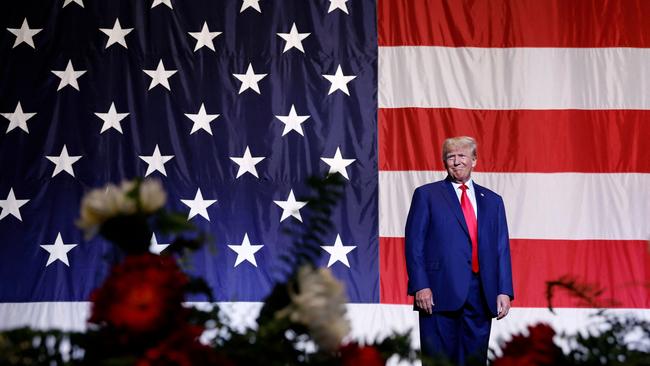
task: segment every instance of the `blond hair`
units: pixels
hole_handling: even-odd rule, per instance
[[[457,137],[448,138],[443,142],[442,151],[442,161],[446,160],[446,156],[449,150],[459,147],[461,148],[466,147],[470,148],[472,156],[475,160],[477,157],[477,144],[475,139],[471,137],[467,136],[459,136]]]

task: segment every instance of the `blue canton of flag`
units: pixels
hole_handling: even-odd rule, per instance
[[[213,236],[217,251],[205,250],[194,257],[194,270],[207,279],[218,301],[260,301],[271,290],[279,262],[290,241],[282,229],[305,226],[310,217],[301,199],[307,192],[306,177],[338,172],[347,180],[345,195],[333,214],[334,228],[322,246],[322,262],[345,282],[350,302],[379,303],[377,143],[377,48],[375,2],[371,0],[222,0],[116,0],[108,1],[78,0],[32,1],[3,3],[0,18],[0,251],[0,303],[86,301],[91,291],[101,283],[115,254],[100,237],[86,241],[75,225],[83,192],[105,184],[143,176],[159,179],[168,192],[168,208],[186,213],[189,221]],[[152,251],[161,251],[170,238],[154,232]]]

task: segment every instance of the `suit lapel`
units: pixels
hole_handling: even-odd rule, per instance
[[[469,236],[469,232],[465,220],[464,216],[462,212],[458,198],[451,182],[449,179],[445,179],[444,184],[445,188],[444,189],[443,195],[448,204],[450,209],[456,217],[459,223],[467,235]]]

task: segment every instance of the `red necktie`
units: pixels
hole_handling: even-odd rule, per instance
[[[472,244],[472,271],[477,274],[479,270],[478,256],[478,252],[477,248],[478,244],[478,239],[477,222],[473,207],[466,192],[468,188],[464,183],[459,187],[462,191],[461,198],[461,206],[469,232],[470,237]]]

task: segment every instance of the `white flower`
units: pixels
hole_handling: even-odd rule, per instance
[[[113,184],[109,184],[104,187],[92,190],[84,196],[81,203],[80,216],[76,223],[84,232],[86,239],[92,238],[99,230],[102,224],[111,218],[121,215],[131,215],[138,212],[138,203],[140,206],[140,212],[147,214],[154,212],[163,206],[166,200],[166,195],[158,181],[150,180],[145,180],[138,186],[136,182],[130,181],[123,181],[119,187]],[[133,198],[132,192],[136,187],[140,188]]]
[[[344,291],[343,285],[333,277],[329,269],[321,268],[315,269],[309,266],[304,266],[299,269],[297,279],[298,290],[297,294],[289,285],[289,295],[293,303],[276,313],[277,318],[288,317],[291,321],[305,325],[309,330],[311,336],[320,349],[327,351],[334,351],[339,348],[342,340],[350,331],[350,326],[346,316],[346,304],[347,300]]]
[[[144,181],[140,184],[139,191],[139,198],[141,206],[141,210],[145,213],[152,213],[163,207],[166,201],[166,194],[160,182],[156,180],[149,179]]]
[[[107,213],[106,217],[109,218],[121,214],[128,215],[136,212],[136,203],[126,195],[126,193],[122,187],[117,187],[111,184],[105,188],[104,197],[103,208]]]

